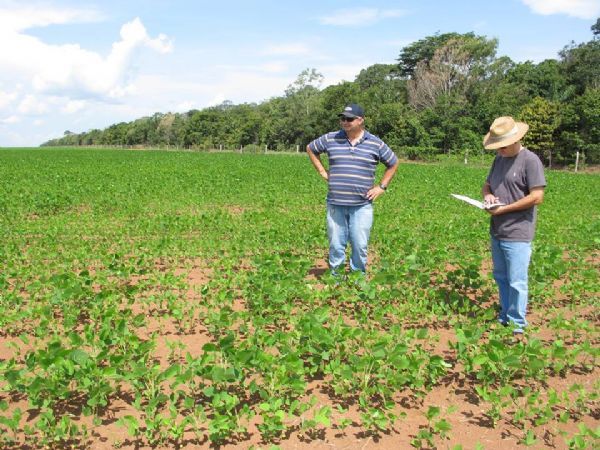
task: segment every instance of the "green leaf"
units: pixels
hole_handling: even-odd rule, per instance
[[[134,417],[130,415],[126,415],[118,420],[117,424],[127,427],[129,435],[133,436],[137,436],[139,428],[139,424],[137,419]]]
[[[84,365],[89,359],[89,355],[84,351],[80,349],[75,349],[71,351],[70,357],[73,361],[79,365]]]
[[[181,368],[182,367],[178,364],[174,364],[170,366],[161,374],[161,379],[166,380],[168,380],[174,377],[180,372]]]
[[[425,339],[428,335],[429,332],[427,328],[421,328],[417,330],[416,334],[416,338],[419,339]]]
[[[489,358],[488,357],[486,354],[479,354],[473,358],[472,363],[474,366],[478,365],[482,365],[487,362]]]
[[[526,435],[524,439],[524,444],[528,446],[535,444],[537,441],[536,437],[533,431],[528,429]]]
[[[507,356],[503,359],[503,363],[508,367],[514,368],[518,368],[521,367],[521,360],[519,356],[517,355],[512,355],[512,354]]]
[[[315,415],[315,420],[319,423],[326,427],[330,427],[331,423],[330,419],[331,413],[331,407],[327,406],[324,406],[317,411]]]
[[[440,407],[436,406],[429,406],[427,412],[426,411],[426,416],[428,420],[431,420],[439,415],[441,410]]]
[[[443,419],[435,423],[434,427],[437,431],[442,432],[446,432],[451,430],[452,428],[451,424],[445,419]]]
[[[379,348],[373,352],[373,357],[376,359],[380,360],[385,358],[386,354],[386,352],[384,348]]]

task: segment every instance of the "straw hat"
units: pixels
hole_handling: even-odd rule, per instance
[[[511,117],[506,116],[502,117],[496,118],[490,127],[490,131],[486,134],[483,140],[484,149],[496,149],[507,146],[519,141],[525,135],[529,128],[528,124],[521,122],[517,122]]]

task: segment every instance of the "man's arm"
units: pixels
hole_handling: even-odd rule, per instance
[[[328,178],[328,173],[326,169],[324,167],[320,159],[320,155],[315,154],[310,148],[311,147],[307,146],[306,151],[313,165],[321,177],[325,179],[327,182]]]
[[[532,207],[532,206],[541,204],[543,202],[544,192],[544,186],[532,188],[529,194],[521,199],[511,204],[503,206],[500,206],[491,210],[486,210],[492,215],[499,215],[518,211],[527,209]]]
[[[396,163],[386,169],[380,183],[387,187],[393,178],[397,170],[399,165],[399,161],[396,161]],[[378,197],[385,192],[378,184],[370,189],[367,193],[367,199],[373,201]]]

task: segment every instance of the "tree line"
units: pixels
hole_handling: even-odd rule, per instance
[[[180,113],[162,113],[81,133],[66,131],[63,137],[47,141],[43,146],[101,145],[197,148],[240,148],[282,150],[305,146],[312,139],[339,126],[337,114],[349,102],[359,103],[366,109],[366,128],[382,138],[400,155],[410,159],[429,159],[441,154],[463,154],[480,151],[482,138],[495,116],[510,115],[529,124],[531,129],[524,139],[525,145],[548,162],[571,164],[577,152],[583,154],[589,163],[600,163],[600,18],[591,28],[591,41],[577,44],[572,42],[559,51],[557,59],[547,59],[537,64],[530,62],[516,63],[506,56],[496,57],[498,41],[471,33],[439,33],[414,42],[401,50],[396,64],[375,64],[361,71],[353,81],[347,81],[320,89],[324,77],[315,69],[305,69],[282,95],[259,103],[234,104],[228,101],[217,106]]]

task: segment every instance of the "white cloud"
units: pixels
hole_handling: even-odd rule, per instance
[[[288,65],[282,62],[269,62],[271,63],[266,63],[262,65],[260,69],[264,72],[271,73],[282,73],[287,72],[288,68],[289,69]]]
[[[17,97],[18,96],[16,92],[11,93],[2,91],[0,91],[0,110],[1,110],[9,106]]]
[[[353,81],[360,71],[364,68],[368,67],[371,64],[367,64],[362,67],[358,66],[355,64],[332,64],[323,66],[321,71],[324,76],[323,86],[337,84],[343,81]]]
[[[173,43],[162,33],[155,38],[150,37],[140,19],[136,18],[122,26],[119,41],[113,43],[110,53],[105,57],[97,53],[81,48],[78,44],[51,45],[21,31],[30,27],[89,20],[95,17],[92,13],[69,10],[58,10],[43,9],[38,12],[25,8],[10,10],[0,9],[0,42],[10,42],[10,45],[0,45],[0,73],[20,74],[21,78],[25,78],[35,90],[39,92],[83,98],[89,97],[110,99],[120,97],[127,93],[131,82],[131,62],[138,48],[146,47],[161,53],[171,52]]]
[[[306,55],[311,53],[311,51],[307,45],[302,43],[291,43],[289,44],[273,44],[266,47],[262,53],[262,54],[267,55],[285,56],[289,56]]]
[[[413,43],[418,40],[418,38],[416,39],[404,39],[392,40],[385,42],[386,45],[401,49]]]
[[[150,38],[140,20],[137,18],[121,27],[121,40],[113,44],[110,54],[105,58],[95,53],[82,49],[77,45],[47,46],[45,54],[46,64],[38,68],[33,80],[34,87],[39,91],[54,92],[77,93],[84,96],[95,95],[116,98],[124,96],[128,89],[128,70],[130,62],[135,51],[139,47],[146,46],[163,53],[171,51],[171,45],[163,34],[154,40]]]
[[[46,102],[34,96],[35,95],[28,94],[22,99],[17,108],[18,112],[25,115],[39,115],[47,113],[50,110]]]
[[[511,60],[518,62],[531,61],[535,63],[538,63],[547,59],[556,59],[557,49],[551,46],[520,45],[515,48],[505,51],[505,47],[500,43],[499,50],[499,54],[510,54]]]
[[[474,23],[472,27],[474,29],[472,30],[478,31],[485,32],[485,30],[489,29],[489,25],[487,21],[483,20],[482,21],[478,21]]]
[[[365,26],[372,25],[384,19],[401,17],[407,14],[406,11],[397,9],[386,10],[382,10],[375,8],[354,8],[356,9],[338,10],[331,14],[331,15],[319,17],[319,22],[324,25],[345,26]]]
[[[530,7],[535,13],[543,15],[564,14],[583,19],[595,19],[600,13],[600,0],[522,0],[524,4]]]
[[[76,22],[81,23],[95,22],[103,19],[102,15],[97,11],[90,9],[78,9],[68,8],[59,9],[46,7],[42,5],[36,5],[24,6],[20,5],[0,8],[0,29],[16,32],[35,27],[42,27],[55,24],[64,24]]]
[[[12,124],[19,123],[21,120],[20,116],[12,115],[4,119],[0,119],[0,123],[3,124]]]
[[[86,101],[82,100],[68,100],[66,104],[62,107],[62,112],[68,114],[72,114],[81,110],[86,107],[87,103]]]
[[[186,112],[197,108],[194,101],[185,101],[176,105],[176,106],[173,112]]]
[[[216,106],[221,104],[227,99],[223,93],[217,93],[212,99],[207,102],[207,106]]]
[[[277,95],[282,95],[286,87],[293,81],[294,77],[287,73],[273,72],[267,72],[258,66],[238,66],[230,65],[225,67],[219,66],[218,70],[204,73],[191,77],[183,75],[177,77],[169,76],[142,76],[137,84],[141,92],[153,92],[153,95],[146,95],[137,99],[137,104],[141,104],[150,111],[163,111],[175,108],[182,103],[182,99],[187,99],[197,108],[217,105],[228,99],[234,103],[247,102],[260,102]]]

